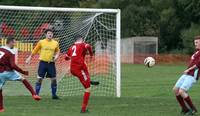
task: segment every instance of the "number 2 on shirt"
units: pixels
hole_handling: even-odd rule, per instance
[[[5,53],[1,51],[0,52],[0,60],[5,54]]]
[[[76,47],[75,44],[72,48],[72,53],[73,51],[72,56],[76,56],[77,55],[76,52]]]

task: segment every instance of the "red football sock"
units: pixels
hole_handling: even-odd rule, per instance
[[[82,111],[85,112],[86,110],[89,99],[90,96],[90,92],[85,92],[84,94],[82,106]]]
[[[0,90],[0,109],[3,109],[3,99],[2,90]]]
[[[184,99],[188,105],[189,105],[191,109],[197,111],[196,107],[193,105],[192,101],[189,96],[185,98]]]
[[[36,94],[33,88],[29,82],[25,79],[22,81],[25,86],[30,92],[32,95],[36,95]]]
[[[179,103],[181,107],[184,111],[188,111],[188,109],[184,101],[184,100],[181,95],[177,95],[179,96],[176,96],[176,98]]]

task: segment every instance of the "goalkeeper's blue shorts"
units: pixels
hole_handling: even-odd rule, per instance
[[[54,62],[50,62],[40,61],[39,63],[38,74],[38,78],[43,78],[47,77],[48,78],[52,78],[56,77],[56,70],[55,63]]]

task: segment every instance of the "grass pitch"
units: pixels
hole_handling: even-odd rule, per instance
[[[66,97],[60,98],[63,100],[51,100],[50,96],[42,96],[42,100],[38,102],[33,101],[30,96],[6,96],[6,94],[4,98],[5,104],[5,112],[0,114],[2,116],[77,116],[81,115],[90,116],[179,116],[180,109],[176,101],[172,91],[173,86],[184,70],[186,66],[180,65],[156,65],[155,67],[151,68],[144,67],[143,65],[136,65],[122,64],[122,98],[108,97],[97,97],[91,96],[89,105],[90,113],[88,114],[80,114],[80,108],[82,100],[82,96],[78,97]],[[197,108],[200,108],[200,86],[197,82],[189,92]]]

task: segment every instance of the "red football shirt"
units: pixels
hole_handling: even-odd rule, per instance
[[[25,72],[15,64],[15,54],[12,49],[8,48],[10,47],[3,46],[5,47],[1,47],[0,50],[0,72],[8,71],[12,71],[15,70],[21,73]]]
[[[70,58],[71,60],[71,66],[74,65],[83,65],[85,58],[85,57],[87,53],[88,50],[91,57],[93,55],[92,50],[91,44],[90,46],[89,44],[82,42],[75,42],[75,44],[70,47],[66,55],[66,59]]]
[[[198,67],[198,71],[199,70],[200,66],[200,50],[197,51],[192,55],[189,63],[188,68],[193,67],[191,66],[196,65]],[[197,69],[192,69],[194,70],[190,70],[187,74],[193,76],[194,76],[195,70]],[[200,71],[199,71],[198,72],[198,76],[197,74],[196,80],[198,80]]]

